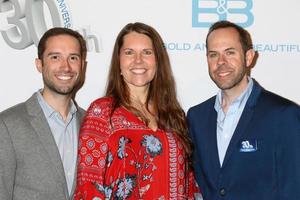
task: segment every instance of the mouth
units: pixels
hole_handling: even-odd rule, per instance
[[[145,73],[146,73],[147,70],[144,68],[134,68],[130,70],[133,74],[141,75]]]
[[[217,76],[222,77],[220,78],[225,77],[231,74],[231,72],[227,71],[225,72],[217,72]]]
[[[57,77],[56,78],[63,81],[67,81],[72,79],[73,77],[73,75],[69,74],[59,74],[55,76]]]

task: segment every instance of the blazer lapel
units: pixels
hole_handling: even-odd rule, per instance
[[[242,114],[235,130],[229,145],[224,159],[222,167],[225,167],[232,155],[235,149],[238,148],[238,142],[240,141],[247,130],[249,124],[252,118],[254,112],[254,108],[262,89],[254,79],[254,83],[253,88]]]
[[[49,166],[49,169],[53,170],[55,178],[63,185],[66,196],[67,198],[68,196],[68,192],[63,165],[61,159],[58,149],[50,128],[45,117],[43,112],[39,104],[35,93],[30,99],[25,102],[29,115],[32,116],[31,123],[31,124],[37,135],[41,143],[45,150],[47,155],[45,157],[49,158],[51,162],[51,166]]]
[[[216,129],[217,113],[214,109],[214,106],[210,106],[213,108],[209,113],[208,118],[208,126],[207,124],[208,130],[207,128],[208,133],[207,136],[208,140],[206,146],[207,144],[207,148],[211,154],[210,159],[210,165],[212,168],[211,172],[215,173],[214,174],[213,176],[216,176],[216,180],[215,178],[216,181],[220,170],[220,165],[218,151],[217,142]],[[212,102],[214,103],[215,101],[213,100]]]
[[[83,119],[85,115],[85,110],[81,109],[83,108],[77,107],[77,112],[76,117],[77,115],[78,129],[78,133],[80,131],[80,127]]]
[[[85,110],[84,110],[81,108],[77,106],[77,113],[76,113],[78,125],[78,137],[79,139],[79,134],[82,120],[83,120],[85,114]],[[76,164],[75,173],[74,180],[71,193],[70,194],[72,200],[73,198],[73,196],[76,188],[77,172],[77,166]]]

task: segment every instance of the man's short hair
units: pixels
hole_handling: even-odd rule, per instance
[[[46,31],[41,38],[38,45],[38,58],[42,60],[43,54],[46,48],[46,44],[49,38],[54,36],[63,35],[68,35],[75,38],[79,42],[80,46],[80,53],[83,60],[87,59],[86,58],[87,51],[86,42],[81,34],[76,31],[73,30],[68,28],[59,27],[55,27]]]
[[[229,21],[223,20],[224,21],[219,21],[213,24],[212,25],[209,29],[206,39],[206,49],[208,46],[208,38],[210,34],[214,31],[218,29],[227,28],[233,28],[237,31],[239,35],[239,39],[243,49],[243,50],[245,54],[249,49],[253,49],[253,46],[251,37],[248,31],[236,24]]]

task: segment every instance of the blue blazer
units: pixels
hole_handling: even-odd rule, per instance
[[[217,114],[214,108],[215,96],[200,104],[190,108],[187,115],[189,126],[189,133],[194,145],[193,162],[196,179],[202,191],[205,200],[296,200],[300,200],[300,107],[294,103],[277,95],[263,89],[258,83],[254,81],[254,86],[232,137],[225,156],[222,167],[220,165],[217,148],[216,129]]]

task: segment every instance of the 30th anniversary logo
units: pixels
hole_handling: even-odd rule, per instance
[[[39,40],[43,33],[50,28],[52,28],[48,26],[59,27],[74,28],[71,14],[70,9],[66,0],[0,0],[0,28],[1,34],[4,40],[11,48],[18,49],[24,49],[34,44],[37,46]],[[100,52],[100,42],[97,36],[90,33],[90,31],[84,28],[77,30],[82,33],[87,42],[88,50],[91,51]],[[46,18],[48,13],[50,14],[50,19]]]

